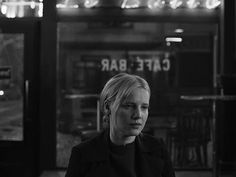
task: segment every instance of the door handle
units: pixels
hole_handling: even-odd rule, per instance
[[[28,116],[29,108],[29,84],[30,84],[29,80],[25,80],[25,110],[24,108],[25,120],[28,121],[29,121],[29,114]]]

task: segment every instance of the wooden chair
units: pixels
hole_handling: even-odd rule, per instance
[[[175,128],[167,133],[167,143],[169,150],[172,155],[172,159],[175,166],[180,167],[207,167],[208,158],[207,160],[208,152],[207,147],[209,142],[211,138],[210,119],[210,115],[208,110],[206,110],[199,108],[192,108],[190,109],[182,109],[180,114],[177,118],[177,123]]]

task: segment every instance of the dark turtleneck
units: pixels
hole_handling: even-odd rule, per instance
[[[135,142],[129,143],[131,144],[121,145],[116,145],[109,140],[109,147],[110,151],[109,156],[111,165],[111,169],[110,173],[111,177],[136,177],[135,160]]]

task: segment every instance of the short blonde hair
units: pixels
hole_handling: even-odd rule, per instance
[[[106,114],[105,109],[106,111],[106,106],[110,106],[111,103],[114,103],[115,107],[115,114],[118,109],[120,105],[130,94],[134,89],[138,88],[142,88],[148,91],[150,96],[151,93],[149,85],[146,80],[139,76],[125,73],[121,73],[112,77],[105,85],[100,95],[100,99],[101,111],[105,116]]]

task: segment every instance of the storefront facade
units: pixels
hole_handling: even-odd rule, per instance
[[[25,49],[21,54],[24,66],[16,68],[24,73],[21,79],[14,79],[24,84],[22,93],[21,99],[16,98],[21,114],[21,118],[23,123],[21,135],[11,146],[20,146],[24,149],[25,142],[34,146],[26,145],[33,154],[27,163],[34,161],[33,173],[37,174],[45,170],[66,168],[72,146],[92,136],[103,129],[102,122],[102,116],[99,110],[99,94],[106,80],[116,74],[122,72],[137,74],[147,79],[150,84],[152,94],[148,121],[144,131],[164,140],[168,147],[176,170],[213,170],[214,174],[218,165],[214,162],[225,155],[216,154],[223,150],[217,144],[224,135],[215,132],[222,127],[215,121],[219,114],[225,113],[214,112],[212,100],[185,100],[182,96],[190,96],[213,95],[221,92],[219,85],[219,76],[223,74],[233,75],[233,69],[229,69],[235,62],[234,60],[225,62],[225,48],[223,44],[227,40],[222,36],[228,28],[228,23],[225,19],[224,2],[210,9],[205,4],[216,5],[218,1],[159,1],[90,1],[66,2],[53,0],[44,2],[39,1],[36,7],[37,15],[21,19],[6,19],[2,16],[2,25],[17,21],[27,29],[31,28],[37,41],[32,44],[23,41],[28,38],[20,37],[13,40],[22,42],[18,45]],[[183,136],[179,134],[179,130],[184,128],[197,130],[199,132],[183,144]],[[1,75],[7,75],[10,71],[15,70],[5,66],[7,56],[2,53],[4,66],[1,71]],[[185,117],[194,121],[194,127],[186,127],[183,121]],[[1,142],[6,143],[11,142],[10,135]],[[16,34],[28,34],[27,30],[21,32],[16,30]],[[43,2],[43,14],[42,16],[40,9]],[[34,24],[33,27],[27,27],[27,24]],[[26,53],[33,50],[32,54]],[[27,60],[24,56],[29,56]],[[19,145],[15,145],[16,141]]]

